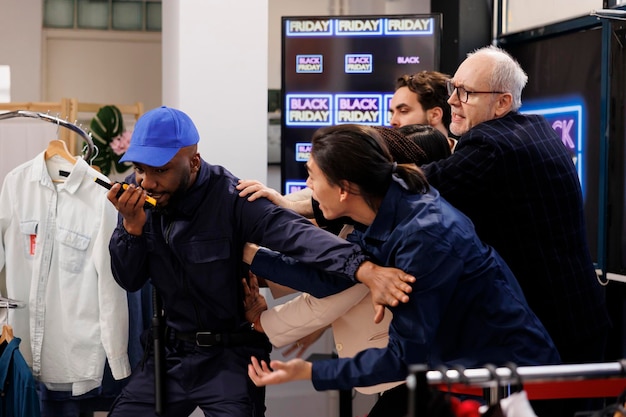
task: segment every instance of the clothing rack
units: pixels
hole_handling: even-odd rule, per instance
[[[14,337],[13,327],[9,323],[9,313],[10,309],[24,308],[27,305],[24,302],[0,296],[0,309],[5,309],[4,323],[2,325],[2,329],[0,333],[0,343],[3,345],[10,342]]]
[[[85,140],[88,145],[83,158],[88,161],[95,156],[96,149],[91,135],[76,125],[57,117],[45,113],[23,110],[18,110],[0,114],[0,120],[18,117],[24,117],[40,119],[66,128],[78,134]]]
[[[10,298],[0,296],[0,307],[5,308],[13,309],[22,308],[26,306],[26,303],[22,301],[15,300]]]
[[[92,118],[102,106],[109,104],[115,105],[123,115],[127,115],[135,121],[144,113],[144,106],[142,102],[136,102],[131,104],[117,103],[102,103],[82,102],[75,98],[63,98],[58,102],[22,102],[0,103],[0,112],[5,111],[10,111],[23,110],[35,112],[40,112],[48,114],[56,114],[59,118],[71,121],[80,126],[83,121],[87,126]],[[83,143],[76,138],[75,132],[82,136],[81,132],[73,131],[62,131],[59,135],[59,139],[65,142],[71,152],[78,152]]]
[[[76,99],[64,98],[57,102],[18,102],[0,103],[0,112],[22,110],[52,114],[64,120],[76,121],[76,113],[74,109],[76,106]],[[72,150],[72,136],[75,136],[68,130],[62,130],[59,134],[59,139],[64,141]]]
[[[530,400],[548,399],[616,397],[626,389],[626,358],[615,362],[551,365],[529,366],[490,367],[466,369],[427,370],[423,365],[413,365],[409,367],[409,375],[407,379],[407,384],[410,389],[415,386],[417,374],[425,372],[428,384],[444,391],[477,396],[484,396],[487,390],[490,400],[498,396],[498,390],[505,389],[509,386],[522,385]]]

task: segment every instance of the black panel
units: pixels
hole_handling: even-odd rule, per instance
[[[465,58],[468,52],[490,44],[492,40],[492,18],[493,0],[431,0],[431,13],[441,13],[443,17],[442,25],[443,27],[441,49],[440,71],[453,75],[457,67]]]

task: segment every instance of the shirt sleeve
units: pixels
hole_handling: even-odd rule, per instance
[[[468,202],[472,202],[484,190],[490,189],[493,185],[493,168],[501,157],[499,152],[492,142],[479,132],[471,132],[459,142],[453,154],[447,158],[427,164],[421,167],[429,182],[433,186],[452,204],[458,208],[466,207]]]
[[[305,293],[285,303],[261,313],[261,324],[266,334],[274,346],[281,347],[295,342],[319,329],[326,327],[345,314],[355,305],[361,301],[369,292],[366,286],[362,284],[358,284],[340,293],[323,298],[317,298]]]
[[[103,198],[103,220],[94,247],[94,261],[98,274],[98,286],[101,334],[102,344],[107,356],[113,377],[117,380],[123,379],[130,375],[131,369],[127,351],[128,347],[128,322],[129,324],[127,297],[126,292],[116,282],[112,274],[110,255],[107,249],[112,231],[115,227],[116,211],[112,204],[107,199]]]
[[[256,275],[305,293],[309,293],[320,298],[335,294],[348,288],[355,283],[338,274],[327,273],[312,266],[266,248],[260,248],[253,260],[250,269]]]
[[[243,228],[243,239],[281,253],[301,262],[327,272],[341,275],[355,281],[355,274],[359,267],[366,259],[359,246],[338,237],[316,226],[306,219],[292,211],[279,207],[264,198],[250,203],[246,199],[236,196],[241,211],[240,218],[244,219]]]
[[[147,247],[145,235],[137,236],[130,235],[123,227],[121,216],[118,215],[118,222],[109,243],[109,250],[111,258],[111,265],[114,277],[116,281],[120,286],[128,291],[133,292],[141,289],[148,280],[148,275],[146,262],[147,256]],[[127,261],[130,259],[134,260],[131,262]]]

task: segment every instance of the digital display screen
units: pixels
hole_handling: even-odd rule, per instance
[[[389,103],[393,94],[397,78],[405,74],[411,74],[424,70],[437,70],[439,66],[439,53],[441,30],[441,16],[437,14],[413,14],[409,15],[380,16],[282,17],[282,72],[281,173],[284,194],[304,188],[307,175],[305,164],[310,153],[310,140],[316,129],[326,126],[348,123],[389,126]]]

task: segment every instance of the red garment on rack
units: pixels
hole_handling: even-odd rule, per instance
[[[452,410],[457,417],[480,417],[481,415],[479,411],[479,408],[481,404],[477,401],[469,399],[467,400],[461,400],[455,397],[451,397],[450,401]]]
[[[528,395],[528,400],[560,399],[571,398],[592,398],[617,397],[620,393],[626,389],[626,378],[605,378],[601,379],[571,380],[559,381],[539,382],[530,381],[524,382],[524,388]],[[483,389],[479,387],[469,387],[463,384],[453,384],[449,386],[446,384],[440,384],[435,386],[442,391],[449,390],[456,393],[477,396],[483,396]]]

